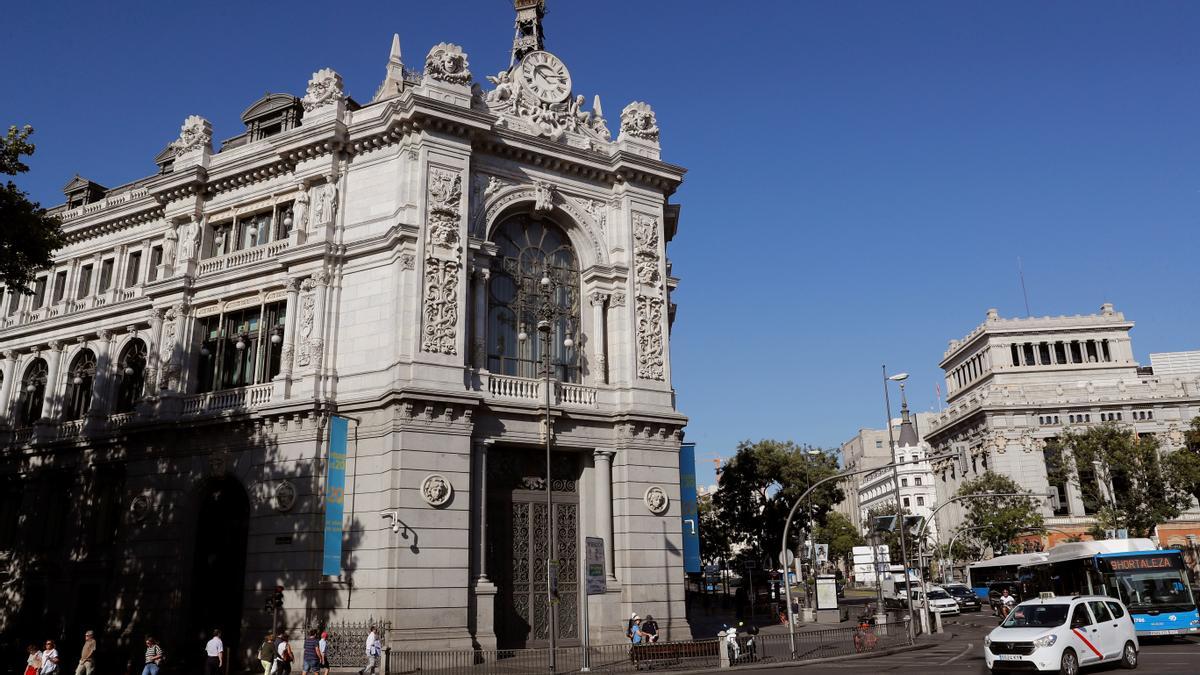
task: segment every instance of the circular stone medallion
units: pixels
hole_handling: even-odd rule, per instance
[[[669,499],[665,491],[659,486],[653,486],[647,489],[644,497],[644,501],[648,509],[653,513],[657,515],[662,515],[668,510],[669,504]]]
[[[421,485],[421,493],[424,500],[432,506],[437,507],[443,506],[449,502],[453,492],[452,486],[448,479],[439,474],[430,474],[423,481]]]
[[[274,508],[280,512],[286,512],[291,510],[294,506],[297,500],[297,495],[296,488],[289,481],[285,480],[277,484],[274,493]]]
[[[130,503],[130,517],[133,522],[139,524],[143,523],[146,519],[150,509],[150,501],[148,497],[142,493],[133,497]]]

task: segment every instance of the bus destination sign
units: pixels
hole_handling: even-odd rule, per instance
[[[1098,559],[1102,568],[1107,568],[1106,571],[1117,572],[1134,572],[1160,570],[1181,569],[1182,562],[1179,556],[1163,556],[1147,555],[1145,556],[1118,557],[1110,558],[1106,557]]]

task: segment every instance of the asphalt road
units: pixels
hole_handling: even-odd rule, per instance
[[[942,637],[930,648],[870,659],[791,667],[752,669],[737,668],[736,672],[766,675],[780,675],[784,673],[807,675],[822,673],[909,673],[927,675],[988,675],[983,654],[983,638],[996,624],[996,620],[987,613],[970,613],[959,617],[948,618],[945,626],[948,637]],[[1173,641],[1141,641],[1142,649],[1139,660],[1138,671],[1150,674],[1182,674],[1195,675],[1200,669],[1200,639],[1192,637]],[[1124,673],[1117,663],[1082,669],[1082,673]]]

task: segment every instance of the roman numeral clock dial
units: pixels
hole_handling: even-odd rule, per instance
[[[544,51],[534,51],[525,56],[520,65],[520,76],[522,84],[537,99],[548,104],[560,103],[569,97],[571,90],[570,76],[564,64],[554,55]]]

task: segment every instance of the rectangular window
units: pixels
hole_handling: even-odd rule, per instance
[[[233,245],[236,242],[231,241],[231,235],[233,224],[232,220],[211,225],[211,233],[206,257],[219,257],[234,250]]]
[[[1083,363],[1083,359],[1080,342],[1074,341],[1070,343],[1070,349],[1071,363]]]
[[[161,265],[163,256],[163,250],[162,246],[153,246],[150,255],[149,267],[147,271],[147,281],[153,281],[157,279],[158,267]]]
[[[1014,343],[1010,345],[1011,355],[1011,366],[1020,366],[1021,364],[1020,358],[1019,349],[1018,345]]]
[[[882,448],[882,441],[880,440],[876,440],[875,443],[875,447],[878,448]]]
[[[1101,341],[1101,349],[1103,361],[1108,362],[1112,361],[1111,353],[1109,347],[1109,341],[1106,339]]]
[[[114,260],[110,258],[102,261],[100,271],[99,284],[97,289],[97,293],[102,293],[108,291],[112,283],[112,279]]]
[[[924,506],[925,504],[925,500],[923,496],[917,496],[916,501],[917,499],[917,506]]]
[[[908,485],[908,479],[906,478],[901,478],[901,487],[907,487]]]
[[[134,286],[138,284],[140,279],[140,270],[142,255],[142,251],[133,251],[129,256],[127,266],[125,284],[126,288]]]
[[[910,505],[910,498],[908,497],[904,497],[903,500],[903,506],[905,507],[909,507]]]
[[[1067,363],[1066,350],[1063,342],[1055,342],[1054,345],[1055,363],[1061,365]]]
[[[79,280],[76,297],[78,300],[88,296],[90,292],[93,267],[92,265],[85,265],[80,269]]]
[[[52,303],[57,303],[61,301],[65,294],[65,289],[67,273],[65,270],[56,273],[55,275],[52,298]]]
[[[282,342],[286,305],[283,301],[198,320],[201,339],[199,386],[201,392],[241,387],[269,381],[280,373]]]
[[[34,285],[34,295],[32,309],[36,310],[41,308],[45,303],[46,295],[47,277],[43,276],[37,278]]]
[[[1094,363],[1098,362],[1098,358],[1096,342],[1093,340],[1088,340],[1086,343],[1087,363]]]
[[[914,485],[917,486],[921,486],[922,484],[922,478],[918,476],[914,478]]]
[[[287,202],[276,206],[276,221],[277,223],[275,240],[283,240],[289,237],[292,229],[293,221],[292,213],[293,207],[292,202]]]
[[[1052,363],[1050,351],[1050,345],[1044,342],[1039,344],[1039,356],[1043,365],[1048,365]]]
[[[1034,348],[1032,343],[1026,343],[1023,345],[1024,357],[1024,361],[1026,366],[1036,365],[1036,362]]]

